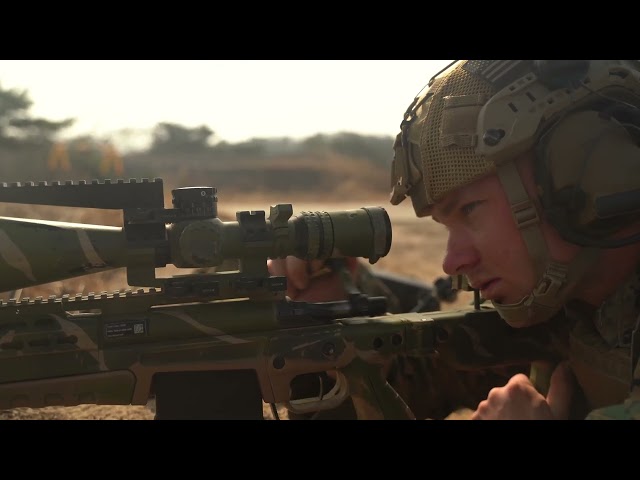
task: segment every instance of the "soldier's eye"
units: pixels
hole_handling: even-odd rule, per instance
[[[479,201],[474,201],[465,204],[462,206],[460,208],[461,213],[466,216],[472,213],[476,206],[483,202]]]

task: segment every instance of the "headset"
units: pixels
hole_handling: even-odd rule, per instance
[[[558,119],[540,133],[535,151],[536,157],[534,172],[542,208],[547,221],[554,226],[565,240],[578,245],[600,248],[616,248],[640,242],[640,233],[622,238],[609,238],[611,234],[636,222],[640,227],[640,108],[624,101],[591,89],[588,84],[589,60],[534,60],[533,69],[541,83],[551,90],[586,88],[592,92],[593,101],[582,107],[564,112]],[[585,147],[587,153],[577,160],[578,171],[571,171],[572,182],[558,187],[556,178],[559,159],[554,158],[555,151],[568,148],[572,151],[581,152],[581,147]],[[591,136],[586,128],[582,137],[577,133],[575,138],[582,142],[574,149],[561,142],[558,132],[564,130],[571,138],[577,127],[581,127],[582,118],[596,134]],[[602,174],[609,184],[621,186],[614,192],[602,192],[592,184],[588,185],[584,182],[590,167],[591,176]],[[621,147],[609,155],[601,148],[592,152],[585,146],[589,142],[595,143],[609,135],[615,137],[615,145]],[[625,166],[625,161],[627,165],[637,165],[636,175]],[[565,123],[570,118],[574,129],[570,129]]]

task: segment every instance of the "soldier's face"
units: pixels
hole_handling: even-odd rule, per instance
[[[483,298],[504,303],[516,303],[532,292],[536,279],[526,246],[512,216],[508,201],[498,177],[493,174],[452,192],[433,208],[433,219],[447,227],[448,238],[443,265],[443,270],[450,275],[466,274],[472,287],[480,290]]]
[[[447,227],[448,235],[447,247],[443,263],[443,270],[450,275],[466,274],[472,287],[479,289],[483,298],[503,304],[517,303],[532,292],[538,281],[530,255],[511,212],[510,204],[498,176],[493,174],[462,187],[448,195],[433,208],[433,219]],[[569,262],[577,253],[580,248],[562,240],[557,231],[542,219],[540,227],[548,249],[550,258],[558,262]],[[531,198],[535,198],[536,189],[533,172],[533,156],[527,153],[518,162],[523,183]]]

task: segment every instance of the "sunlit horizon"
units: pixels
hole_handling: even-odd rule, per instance
[[[206,126],[213,130],[212,143],[223,141],[236,143],[257,138],[287,138],[298,140],[314,135],[347,132],[365,135],[396,136],[405,109],[431,77],[452,61],[448,60],[1,60],[0,65],[0,87],[4,90],[26,91],[33,104],[27,112],[30,118],[42,118],[54,121],[75,118],[74,125],[60,132],[60,140],[86,135],[111,141],[123,150],[146,148],[151,140],[152,129],[159,123],[168,122],[191,128]]]

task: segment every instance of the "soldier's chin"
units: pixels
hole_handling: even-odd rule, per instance
[[[509,287],[504,281],[497,280],[487,285],[486,288],[480,291],[481,297],[496,304],[507,306],[517,305],[519,304],[529,297],[529,293],[521,292],[509,292],[514,289]]]
[[[481,298],[482,298],[487,301],[489,301],[502,305],[506,304],[507,305],[515,303],[518,303],[518,301],[511,302],[508,298],[502,295],[495,294],[491,294],[483,295],[481,292]]]
[[[514,296],[501,295],[497,295],[496,298],[489,299],[495,304],[502,306],[508,307],[513,306],[517,306],[524,302],[528,295]]]

